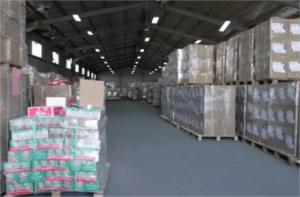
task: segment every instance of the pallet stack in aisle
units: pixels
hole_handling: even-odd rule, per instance
[[[154,87],[153,90],[153,106],[158,107],[162,106],[161,105],[161,88],[159,85],[158,87]]]
[[[26,65],[28,61],[28,53],[26,43],[26,8],[25,1],[21,0],[6,0],[4,1],[0,1],[0,10],[1,14],[0,21],[0,35],[1,49],[0,62],[3,63],[8,64],[19,67],[22,67]]]
[[[163,75],[164,84],[168,84],[172,80],[176,83],[168,86],[165,85],[162,89],[162,113],[163,117],[177,126],[197,136],[200,141],[204,137],[216,137],[218,141],[222,137],[233,137],[236,141],[235,130],[235,86],[219,85],[202,85],[205,84],[213,84],[214,46],[208,45],[189,45],[182,49],[183,53],[179,52],[181,48],[169,55],[169,62],[182,59],[183,64],[177,62],[174,65],[182,66],[186,68],[185,74],[180,80],[168,79],[167,75]],[[187,85],[180,85],[183,81]]]
[[[120,100],[121,94],[121,89],[116,87],[116,83],[114,82],[107,82],[106,85],[106,100]]]
[[[52,116],[35,116],[31,117],[27,116],[11,120],[10,127],[12,138],[10,142],[10,149],[8,153],[8,162],[4,163],[4,173],[6,177],[6,195],[18,195],[35,193],[49,191],[85,191],[103,194],[105,188],[108,172],[108,167],[106,153],[106,132],[105,128],[106,122],[106,117],[101,117],[101,110],[97,109],[88,109],[66,108],[66,117]]]

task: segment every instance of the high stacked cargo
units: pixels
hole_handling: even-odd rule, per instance
[[[120,100],[121,94],[121,89],[116,87],[116,83],[114,82],[106,82],[106,100]]]
[[[287,80],[290,79],[299,79],[299,58],[300,50],[299,46],[300,42],[299,37],[299,18],[297,23],[297,19],[291,19],[293,20],[278,18],[271,18],[271,19],[256,26],[255,29],[255,64],[256,80],[271,79]],[[294,30],[294,25],[296,27]]]
[[[158,107],[162,106],[161,105],[161,88],[159,87],[154,87],[153,90],[153,106]]]
[[[164,87],[162,90],[163,95],[162,98],[162,111],[163,115],[181,126],[189,129],[194,132],[204,136],[235,136],[235,86],[207,85],[199,86]]]
[[[241,125],[238,129],[238,133],[256,142],[279,152],[290,157],[297,157],[297,142],[299,127],[298,129],[299,118],[299,82],[288,82],[283,83],[264,85],[254,85],[240,86],[239,90],[241,94],[237,94],[237,100],[241,101],[236,105],[240,110],[240,117],[246,117],[237,119]]]
[[[6,191],[7,195],[14,195],[29,194],[44,191],[51,191],[56,190],[61,191],[76,191],[103,192],[105,187],[107,176],[106,137],[105,124],[106,126],[106,117],[101,117],[101,111],[96,109],[88,109],[66,108],[66,117],[62,117],[54,116],[55,117],[41,116],[29,117],[27,116],[11,120],[10,127],[12,138],[10,142],[10,149],[8,153],[8,162],[4,163],[4,173],[6,176]]]
[[[21,67],[26,65],[28,61],[28,54],[27,47],[25,43],[26,39],[25,35],[26,31],[26,14],[25,1],[19,0],[7,0],[3,1],[0,1],[0,9],[1,13],[0,22],[0,34],[1,49],[0,62],[5,63],[16,66]]]
[[[238,53],[239,39],[239,35],[236,35],[228,40],[227,42],[226,40],[226,55],[225,74],[225,82],[233,82],[238,80]]]
[[[225,79],[224,76],[225,72],[226,56],[226,42],[222,42],[216,45],[216,64],[215,73],[216,77],[215,80],[216,84],[223,84]]]

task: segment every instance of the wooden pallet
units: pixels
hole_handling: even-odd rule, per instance
[[[268,146],[263,144],[259,142],[257,142],[244,136],[239,135],[239,137],[241,140],[242,141],[249,144],[254,147],[256,147],[262,150],[263,152],[271,154],[276,158],[280,159],[285,162],[291,166],[298,166],[299,168],[300,160],[299,161],[298,158],[291,157],[280,151]]]
[[[180,125],[180,124],[177,123],[168,119],[168,118],[162,115],[161,114],[161,118],[166,121],[175,126],[176,128],[184,131],[191,135],[192,135],[197,138],[198,141],[202,141],[203,138],[207,138],[214,139],[217,141],[220,141],[222,139],[234,139],[234,141],[237,141],[238,140],[238,136],[235,135],[231,136],[208,136],[202,135],[198,133],[193,131],[190,129]]]

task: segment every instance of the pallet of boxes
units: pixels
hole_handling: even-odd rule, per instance
[[[282,157],[291,163],[300,163],[299,138],[299,82],[300,60],[300,23],[299,19],[293,19],[271,18],[271,19],[258,25],[252,29],[240,34],[239,49],[239,79],[241,85],[237,86],[236,109],[236,122],[237,134],[245,141],[262,148],[264,151],[273,153],[277,157]]]
[[[64,107],[68,95],[61,93],[71,91],[69,85],[56,85],[40,87],[35,88],[40,94],[44,94],[45,98],[35,97],[35,106],[27,108],[27,116],[10,120],[10,131],[11,137],[9,145],[8,157],[8,161],[4,163],[4,167],[3,172],[6,178],[6,196],[25,195],[40,193],[51,192],[53,196],[60,196],[60,191],[93,192],[95,196],[103,196],[107,181],[109,165],[107,161],[106,150],[107,152],[106,137],[105,94],[104,81],[84,80],[80,80],[79,95],[79,107]],[[51,105],[51,103],[63,105]],[[40,91],[45,88],[45,92]],[[64,102],[60,98],[65,98]]]
[[[205,137],[212,137],[219,141],[222,137],[230,138],[237,140],[235,133],[235,86],[225,85],[211,85],[214,81],[215,49],[214,45],[188,45],[182,49],[178,49],[169,55],[169,61],[162,72],[164,86],[162,89],[161,99],[162,111],[162,118],[187,132],[192,134],[200,140]]]

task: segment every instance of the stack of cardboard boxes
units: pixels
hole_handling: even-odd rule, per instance
[[[258,25],[254,28],[255,30],[255,80],[270,79],[277,79],[284,80],[295,79],[299,79],[299,56],[300,52],[299,27],[299,19],[293,19],[271,18],[271,19]]]
[[[225,69],[225,73],[224,78],[225,76],[225,82],[233,82],[237,80],[238,78],[238,56],[239,37],[239,35],[237,35],[233,37],[226,41],[226,60]]]
[[[26,14],[25,1],[19,0],[12,1],[6,0],[8,1],[0,1],[0,15],[1,13],[0,20],[0,35],[1,49],[0,62],[21,67],[26,65],[28,61],[28,54],[27,47],[25,43],[26,39],[25,32],[26,34]]]
[[[222,42],[216,45],[216,64],[215,73],[216,77],[215,78],[215,82],[218,84],[223,84],[224,82],[225,65],[226,63],[226,42]]]

